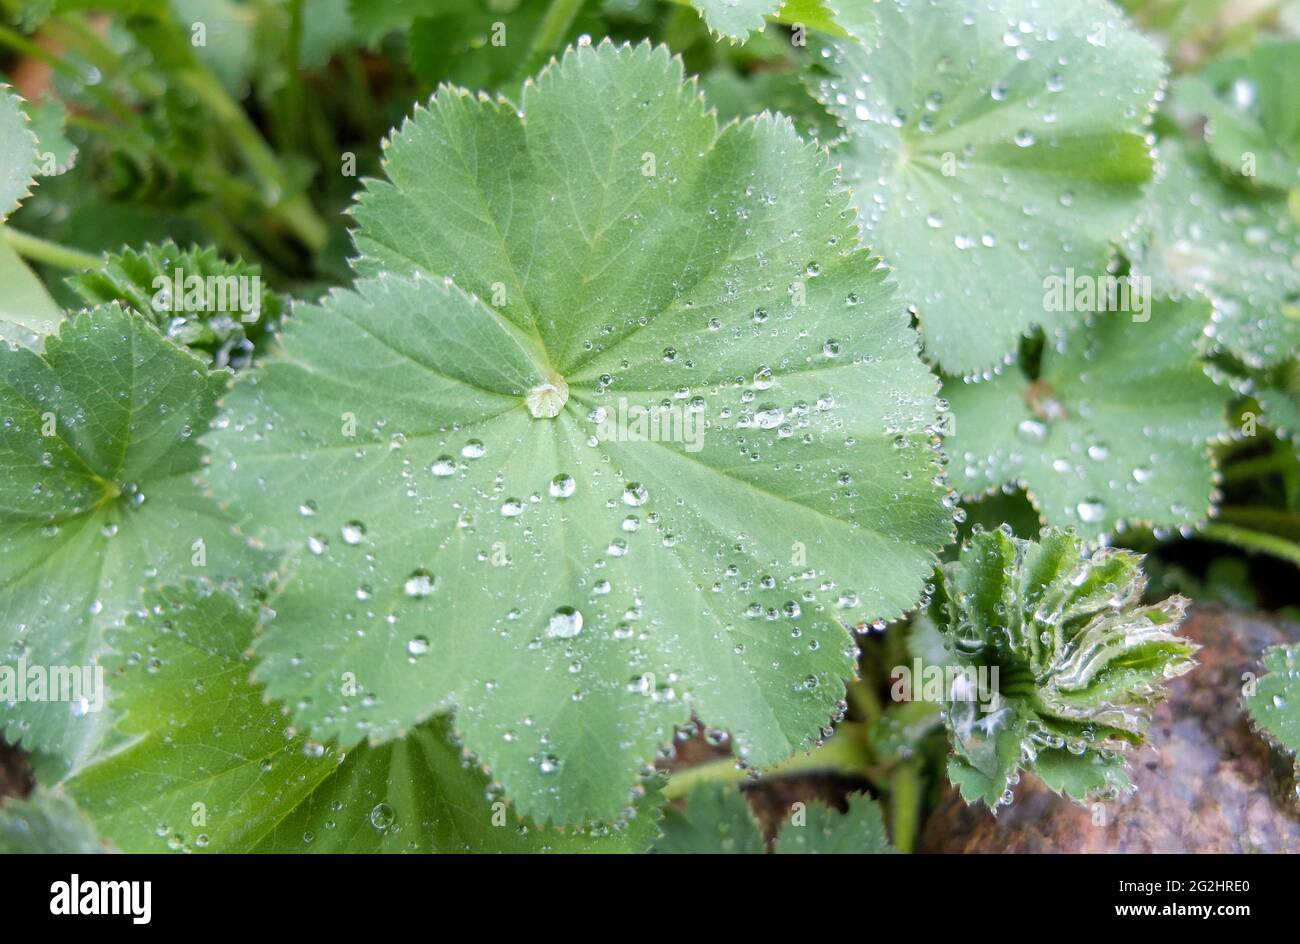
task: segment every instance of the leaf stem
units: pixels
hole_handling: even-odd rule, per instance
[[[1201,529],[1200,536],[1209,540],[1234,546],[1251,553],[1261,552],[1285,560],[1300,568],[1300,545],[1281,537],[1226,523],[1211,523]]]
[[[102,266],[102,259],[98,256],[52,242],[6,226],[0,229],[9,245],[23,257],[57,267],[74,270],[97,269]]]
[[[801,752],[766,771],[765,776],[772,776],[811,771],[831,771],[853,776],[862,776],[869,761],[866,753],[864,725],[852,722],[842,722],[837,727],[834,735],[811,753]],[[738,783],[750,778],[751,772],[737,768],[734,758],[727,757],[674,772],[663,791],[664,798],[671,800],[684,796],[697,786],[704,783]]]
[[[317,214],[304,195],[298,194],[284,200],[288,182],[277,157],[240,106],[231,99],[211,72],[202,67],[180,73],[178,79],[203,102],[230,135],[249,168],[258,179],[266,202],[305,245],[314,251],[322,250],[329,237],[327,225]]]
[[[1295,464],[1295,458],[1280,452],[1276,452],[1269,455],[1256,457],[1229,464],[1222,471],[1225,481],[1239,481],[1281,471]]]
[[[552,0],[534,35],[533,41],[528,54],[522,61],[522,77],[533,74],[549,54],[553,53],[562,42],[572,25],[585,0]]]

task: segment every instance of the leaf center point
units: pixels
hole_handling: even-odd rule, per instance
[[[525,402],[533,418],[553,418],[558,415],[568,401],[569,389],[567,382],[558,374],[552,372],[547,381],[531,388],[525,395]]]

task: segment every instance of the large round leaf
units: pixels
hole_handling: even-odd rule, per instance
[[[835,714],[854,661],[846,625],[895,617],[913,605],[951,528],[931,442],[935,387],[882,271],[856,243],[849,206],[821,152],[799,141],[786,121],[767,118],[719,129],[664,49],[603,47],[576,49],[524,91],[523,108],[444,90],[397,134],[385,153],[390,182],[372,182],[356,211],[363,270],[392,273],[296,313],[276,354],[230,393],[211,481],[263,540],[301,553],[260,648],[262,679],[320,739],[388,741],[434,714],[456,707],[458,730],[527,813],[564,821],[619,812],[639,771],[690,713],[732,731],[742,757],[767,765],[810,743]]]
[[[878,47],[837,40],[824,51],[829,74],[819,94],[846,127],[846,140],[837,147],[870,245],[895,267],[905,300],[917,309],[928,353],[950,373],[967,374],[990,369],[1013,353],[1019,336],[1035,324],[1064,325],[1073,315],[1046,310],[1043,287],[1048,277],[1101,272],[1109,259],[1111,242],[1133,221],[1152,164],[1142,131],[1164,70],[1155,48],[1128,27],[1105,0],[889,0],[880,4],[881,40]]]

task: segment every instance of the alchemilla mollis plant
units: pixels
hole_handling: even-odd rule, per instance
[[[916,849],[921,818],[947,789],[994,812],[1041,785],[1077,804],[1140,808],[1131,755],[1149,745],[1154,712],[1172,710],[1200,647],[1181,631],[1191,599],[1224,599],[1222,560],[1261,564],[1244,593],[1265,605],[1268,568],[1298,566],[1300,156],[1294,95],[1296,18],[1277,15],[1187,61],[1140,0],[867,0],[465,3],[265,2],[211,24],[193,4],[147,0],[126,16],[0,0],[0,281],[0,756],[36,786],[0,803],[4,851],[878,853]],[[1269,648],[1241,704],[1274,751],[1296,751],[1294,645]],[[838,808],[816,795],[756,818],[769,785],[790,792],[809,771],[846,777]],[[33,56],[56,77],[31,80]]]

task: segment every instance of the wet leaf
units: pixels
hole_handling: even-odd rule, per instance
[[[142,319],[112,305],[65,320],[58,334],[46,339],[44,355],[0,345],[0,646],[7,666],[91,667],[104,649],[103,632],[138,604],[141,588],[155,575],[205,574],[215,579],[255,574],[261,555],[249,548],[193,481],[203,455],[197,441],[213,414],[226,374],[208,372],[199,360],[168,341]],[[73,760],[94,747],[105,726],[106,713],[96,709],[94,692],[82,690],[80,698],[39,701],[0,698],[0,719],[8,739]]]
[[[69,277],[68,285],[90,306],[116,302],[145,316],[171,339],[190,348],[219,368],[246,366],[266,332],[277,328],[284,306],[282,299],[262,285],[260,266],[247,265],[241,260],[223,260],[215,249],[192,246],[184,251],[170,241],[106,255],[100,268]]]
[[[1038,323],[1063,328],[1078,316],[1044,308],[1044,282],[1053,275],[1102,273],[1111,257],[1110,245],[1135,219],[1152,163],[1143,132],[1164,68],[1152,44],[1129,28],[1111,5],[1100,0],[1061,3],[1027,0],[936,2],[928,0],[888,0],[880,5],[881,41],[877,49],[849,41],[834,41],[823,51],[830,76],[820,84],[819,95],[847,129],[847,139],[834,149],[854,192],[867,243],[893,266],[904,298],[918,313],[927,353],[948,372],[963,375],[989,370],[1009,356],[1021,335]]]
[[[1215,303],[1213,334],[1218,344],[1252,368],[1279,363],[1293,353],[1300,344],[1300,226],[1289,216],[1284,198],[1243,193],[1223,182],[1201,148],[1188,148],[1176,140],[1162,139],[1159,146],[1161,173],[1146,202],[1140,225],[1128,242],[1134,276],[1149,278],[1157,294],[1191,294],[1204,291]]]
[[[1252,48],[1248,53],[1220,60],[1175,85],[1174,105],[1195,111],[1206,118],[1205,136],[1210,152],[1229,173],[1284,191],[1300,185],[1300,41],[1266,41]]]
[[[730,732],[748,763],[766,767],[811,744],[836,713],[853,666],[849,624],[896,617],[914,604],[951,527],[930,437],[935,388],[882,272],[855,242],[848,206],[821,152],[797,139],[786,120],[759,119],[719,129],[665,49],[603,46],[573,50],[524,91],[522,108],[446,89],[395,134],[384,163],[391,182],[371,182],[356,209],[360,269],[380,276],[295,313],[276,352],[230,392],[225,427],[214,436],[213,486],[266,543],[301,555],[258,653],[270,693],[293,706],[297,723],[322,739],[389,741],[433,715],[456,709],[456,727],[524,813],[561,822],[617,816],[639,772],[691,713]],[[357,695],[340,693],[345,672],[357,678]]]
[[[1264,652],[1262,661],[1264,673],[1256,682],[1254,690],[1245,697],[1246,707],[1254,725],[1275,745],[1294,756],[1300,754],[1300,668],[1297,664],[1300,659],[1300,646],[1274,646]]]
[[[879,26],[876,11],[877,0],[688,0],[698,11],[711,31],[732,41],[744,42],[751,33],[764,30],[768,19],[787,26],[801,26],[839,36],[850,36],[872,45],[878,40]]]
[[[1192,669],[1195,645],[1175,636],[1188,601],[1176,596],[1147,607],[1141,603],[1146,583],[1139,554],[1108,548],[1091,551],[1069,532],[1047,529],[1037,543],[998,530],[975,532],[958,561],[943,566],[928,615],[944,634],[959,669],[946,684],[944,713],[953,747],[948,774],[968,802],[982,800],[991,808],[1010,801],[1021,770],[1035,771],[1052,789],[1080,801],[1105,797],[1129,785],[1122,748],[1144,743],[1152,707],[1164,697],[1165,682]]]
[[[503,803],[490,802],[488,779],[450,742],[444,721],[422,724],[405,739],[377,748],[363,746],[346,754],[310,740],[293,729],[279,706],[265,702],[265,691],[250,681],[250,650],[256,626],[254,616],[226,591],[195,583],[150,594],[148,618],[135,618],[114,634],[115,704],[124,711],[120,726],[134,738],[129,746],[76,774],[65,784],[104,835],[127,852],[270,852],[435,852],[640,851],[656,833],[655,816],[644,802],[631,823],[564,831],[525,824]]]
[[[37,160],[37,139],[31,129],[20,98],[6,85],[0,84],[0,222],[6,219],[29,193],[38,171]]]
[[[946,441],[953,485],[965,495],[979,495],[1013,482],[1022,485],[1048,525],[1075,527],[1082,535],[1097,536],[1128,526],[1177,528],[1203,521],[1212,503],[1215,484],[1208,443],[1228,434],[1226,408],[1234,393],[1210,379],[1196,353],[1197,342],[1211,314],[1207,301],[1193,297],[1180,301],[1154,299],[1145,311],[1119,311],[1095,315],[1063,339],[1044,346],[1040,371],[1033,380],[1017,365],[989,381],[971,383],[951,379],[943,390],[951,406],[955,429]]]

